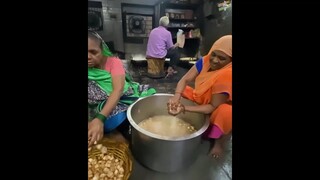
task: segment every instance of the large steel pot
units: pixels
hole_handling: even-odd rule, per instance
[[[131,148],[134,158],[143,165],[153,170],[161,172],[173,172],[187,167],[193,163],[196,159],[198,154],[197,150],[201,142],[201,134],[209,127],[209,121],[204,114],[187,112],[184,114],[180,114],[177,116],[194,126],[198,131],[192,134],[183,137],[172,139],[165,139],[160,136],[147,131],[138,126],[139,122],[150,117],[158,115],[168,115],[167,107],[167,103],[172,94],[156,94],[151,96],[139,99],[129,107],[127,113],[128,119],[131,125]],[[193,102],[182,98],[181,102],[186,105],[193,105]]]

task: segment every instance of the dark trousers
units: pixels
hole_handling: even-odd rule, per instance
[[[170,48],[167,52],[166,58],[170,58],[169,66],[170,66],[175,69],[178,64],[180,60],[180,52],[178,47],[176,48]]]

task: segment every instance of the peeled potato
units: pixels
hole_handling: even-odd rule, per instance
[[[100,153],[94,157],[88,159],[88,179],[91,180],[102,180],[107,179],[122,180],[124,176],[123,160],[119,159],[115,156],[107,151],[107,147],[106,147],[101,144],[96,144],[93,148],[99,149]]]

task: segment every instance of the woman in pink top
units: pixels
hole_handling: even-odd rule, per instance
[[[151,88],[140,88],[140,85],[132,80],[129,75],[127,75],[120,59],[112,55],[107,46],[102,39],[96,32],[88,31],[88,115],[89,113],[88,122],[88,136],[89,146],[95,142],[101,140],[105,132],[115,131],[117,134],[116,128],[126,120],[126,111],[129,105],[131,104],[140,97],[150,95],[155,93],[155,90]]]

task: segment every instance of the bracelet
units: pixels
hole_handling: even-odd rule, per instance
[[[104,123],[106,119],[106,116],[102,115],[104,114],[98,113],[95,115],[95,119],[96,118],[102,121],[102,123]]]
[[[181,92],[177,92],[177,90],[175,93],[181,94]]]

